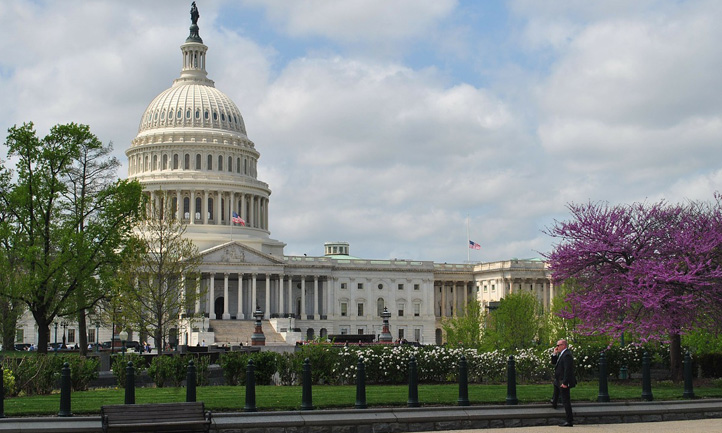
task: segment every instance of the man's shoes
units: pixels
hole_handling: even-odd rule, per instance
[[[566,422],[560,425],[562,427],[573,427],[573,424],[569,422]]]
[[[553,399],[549,401],[551,404],[553,409],[557,409],[557,404]]]

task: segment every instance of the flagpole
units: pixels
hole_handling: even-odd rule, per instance
[[[470,263],[470,243],[469,224],[469,217],[467,214],[467,246],[466,244],[467,250],[467,263]]]

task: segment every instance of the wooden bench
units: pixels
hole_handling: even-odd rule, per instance
[[[127,405],[109,405],[101,407],[102,428],[104,433],[115,432],[205,432],[209,432],[211,421],[211,411],[205,411],[203,402],[186,402],[180,403],[137,404]]]

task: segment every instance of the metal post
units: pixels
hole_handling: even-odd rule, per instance
[[[507,390],[506,405],[518,405],[518,400],[516,394],[516,381],[515,362],[513,356],[509,356],[507,364]]]
[[[246,379],[246,397],[244,411],[247,412],[257,412],[256,404],[255,381],[255,367],[252,359],[250,359],[247,364]]]
[[[458,406],[469,406],[470,402],[468,396],[468,365],[465,356],[462,356],[459,362],[459,391]]]
[[[642,360],[642,392],[641,399],[648,401],[653,401],[653,396],[651,388],[650,357],[648,353],[644,352]]]
[[[417,365],[415,357],[411,356],[409,362],[408,389],[408,394],[407,407],[419,407],[420,405],[418,397],[418,384]]]
[[[687,351],[684,358],[684,389],[683,398],[690,399],[695,398],[693,387],[693,379],[692,360],[689,351]]]
[[[312,378],[311,371],[310,360],[306,358],[303,365],[302,380],[302,399],[301,410],[313,410],[314,408],[312,404],[312,387],[311,382]]]
[[[608,391],[607,370],[607,366],[606,357],[603,351],[600,355],[599,364],[599,391],[597,401],[600,402],[610,402],[610,397]]]
[[[196,402],[197,399],[196,384],[197,379],[196,368],[193,360],[189,360],[187,369],[186,388],[186,402]]]
[[[135,404],[135,388],[134,369],[132,361],[127,363],[126,372],[125,397],[125,404]]]
[[[0,418],[4,418],[5,417],[4,412],[4,370],[2,364],[2,360],[0,357]]]
[[[355,409],[363,409],[367,408],[366,400],[365,377],[365,366],[363,361],[360,357],[357,364],[356,387],[356,396]]]
[[[65,362],[61,370],[61,385],[60,408],[58,414],[59,417],[68,417],[72,416],[71,409],[71,373],[69,363]]]

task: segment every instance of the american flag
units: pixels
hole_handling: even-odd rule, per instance
[[[473,241],[469,240],[469,248],[471,249],[480,250],[481,248],[480,244],[476,243]]]
[[[235,212],[233,212],[232,215],[232,223],[237,224],[243,225],[244,226],[246,225],[244,220]]]

